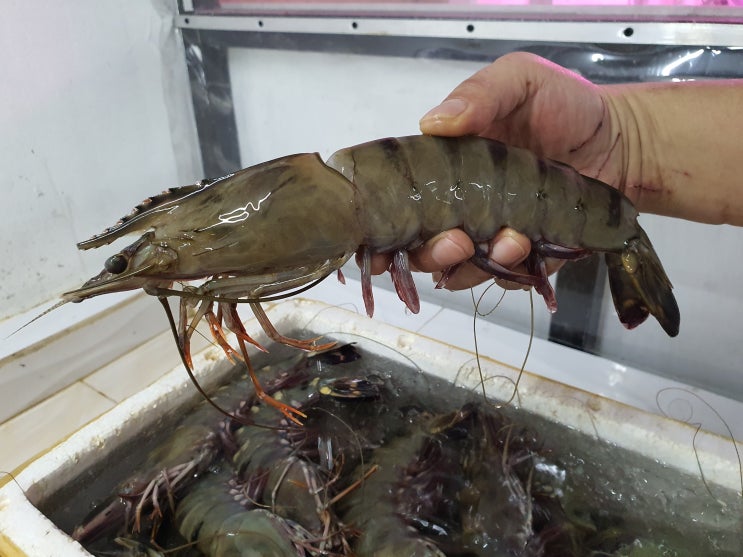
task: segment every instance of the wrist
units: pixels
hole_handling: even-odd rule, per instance
[[[638,87],[630,85],[606,86],[603,90],[608,117],[607,136],[605,140],[607,145],[606,172],[612,180],[611,184],[616,187],[628,197],[640,212],[659,212],[661,206],[663,188],[662,173],[658,171],[657,161],[662,159],[658,152],[663,139],[658,136],[658,129],[652,112],[646,105]]]

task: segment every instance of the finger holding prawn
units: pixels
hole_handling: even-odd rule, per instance
[[[498,278],[467,261],[474,252],[474,247],[462,230],[451,230],[441,234],[442,238],[432,240],[411,254],[411,260],[418,270],[432,272],[434,281],[439,284],[451,267],[457,266],[440,286],[451,291],[469,289],[493,278],[501,288],[508,290],[529,290],[530,286]],[[489,260],[495,264],[516,273],[529,273],[525,262],[532,248],[529,238],[513,229],[508,227],[500,230],[493,239],[486,244],[486,248]],[[556,273],[566,261],[545,256],[544,263],[547,276]],[[461,259],[456,259],[456,254],[460,252],[464,254]]]
[[[451,230],[442,233],[416,250],[411,255],[411,260],[417,269],[433,273],[433,278],[439,287],[454,291],[473,287],[492,278],[492,274],[481,269],[468,261],[475,253],[476,247],[462,230]],[[516,270],[527,257],[531,249],[531,242],[527,237],[507,227],[502,229],[489,241],[477,247],[487,252],[489,260],[495,265],[511,270]],[[510,285],[509,289],[520,289],[524,286],[502,281],[504,285]]]
[[[459,229],[450,229],[439,234],[416,249],[410,252],[411,269],[432,274],[434,282],[439,284],[448,270],[449,276],[440,286],[451,291],[468,289],[493,278],[492,274],[486,272],[467,261],[475,254],[475,246],[465,232]],[[517,272],[526,273],[526,268],[523,264],[531,249],[531,242],[527,237],[510,228],[506,227],[499,231],[493,239],[488,243],[487,248],[490,260],[503,267]],[[372,257],[372,274],[382,274],[390,268],[391,256],[379,254]],[[509,290],[529,289],[526,286],[506,280],[495,279],[496,283],[503,288]],[[561,267],[565,262],[552,258],[546,258],[547,273],[551,275]]]
[[[438,272],[463,263],[470,259],[475,253],[474,244],[464,231],[460,229],[452,229],[441,232],[417,248],[409,252],[411,270],[430,273]],[[392,254],[376,254],[372,256],[371,265],[372,274],[377,275],[382,274],[390,269]],[[479,281],[485,280],[487,276]]]

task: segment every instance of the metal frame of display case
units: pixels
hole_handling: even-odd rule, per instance
[[[182,34],[205,173],[211,177],[224,175],[241,167],[227,56],[228,48],[261,48],[392,56],[455,59],[487,62],[514,50],[533,52],[567,68],[579,70],[586,78],[599,83],[743,77],[743,9],[648,9],[585,9],[533,6],[529,9],[493,6],[465,9],[460,5],[267,4],[231,3],[229,12],[213,0],[179,0],[176,24]],[[600,257],[591,257],[564,268],[558,274],[555,287],[562,310],[551,318],[549,340],[591,352],[596,345],[606,278],[605,264]],[[690,64],[702,58],[704,63]]]

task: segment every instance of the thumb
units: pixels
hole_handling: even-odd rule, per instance
[[[532,93],[534,69],[541,65],[542,60],[537,56],[525,53],[512,53],[504,56],[477,72],[454,89],[442,103],[425,114],[419,124],[422,133],[432,135],[457,136],[482,133],[496,121],[507,117],[527,100]]]

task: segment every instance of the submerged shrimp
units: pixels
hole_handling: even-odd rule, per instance
[[[563,164],[538,158],[531,152],[479,137],[445,138],[424,135],[374,141],[335,152],[325,164],[317,154],[297,154],[262,163],[220,178],[168,190],[143,202],[111,228],[77,246],[83,250],[102,246],[133,232],[144,233],[138,240],[106,260],[103,271],[76,290],[63,294],[62,303],[77,302],[102,294],[140,288],[164,302],[186,368],[191,369],[189,340],[195,326],[205,318],[214,337],[229,357],[245,359],[259,396],[296,422],[303,413],[264,394],[249,362],[246,343],[258,344],[245,331],[237,312],[237,303],[248,303],[264,330],[275,341],[306,350],[323,349],[311,340],[289,339],[275,331],[259,302],[302,288],[333,273],[357,252],[361,261],[363,298],[369,317],[374,310],[370,273],[371,254],[392,253],[391,276],[399,296],[413,313],[419,310],[418,296],[408,264],[407,252],[444,230],[458,227],[466,232],[477,246],[493,238],[502,227],[511,227],[530,237],[532,244],[525,275],[496,265],[479,246],[471,262],[497,277],[532,286],[542,295],[550,311],[557,311],[557,302],[545,272],[544,257],[576,259],[597,251],[605,254],[611,290],[619,318],[627,328],[636,327],[652,314],[671,337],[678,333],[680,317],[672,287],[647,236],[637,222],[638,212],[622,193]],[[176,326],[165,298],[180,296],[179,318]],[[202,285],[174,290],[173,283],[206,279]],[[239,351],[230,346],[222,326],[236,334]],[[196,313],[189,321],[186,310],[195,303]]]
[[[154,533],[174,500],[187,491],[196,479],[213,465],[219,458],[236,450],[232,436],[239,423],[222,417],[204,402],[187,414],[162,444],[150,452],[142,467],[121,483],[105,503],[101,505],[72,532],[72,537],[82,543],[89,543],[112,531],[134,533],[149,529]],[[266,366],[260,370],[267,380],[267,391],[272,394],[308,381],[307,357],[295,357],[272,366]],[[229,409],[239,418],[249,412],[257,400],[244,379],[238,378],[215,391],[209,399],[223,407]]]

